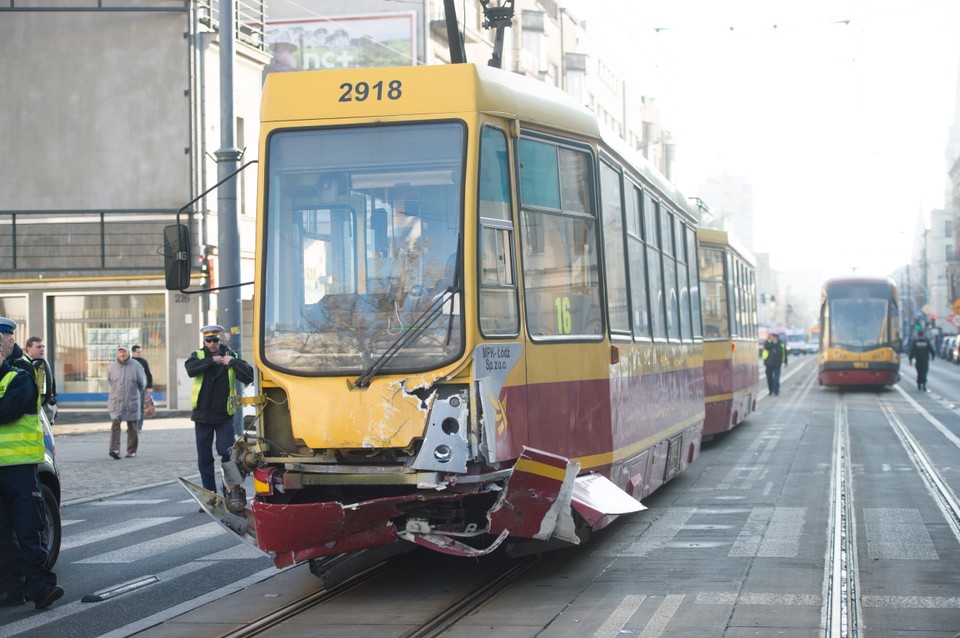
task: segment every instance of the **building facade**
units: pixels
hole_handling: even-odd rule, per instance
[[[189,294],[218,281],[217,192],[205,193],[218,181],[216,154],[221,142],[219,3],[206,0],[118,0],[107,5],[97,0],[38,0],[27,7],[12,2],[0,8],[0,53],[8,60],[0,100],[0,134],[8,151],[0,156],[0,311],[20,323],[19,342],[34,334],[46,339],[63,406],[102,406],[107,395],[105,371],[119,344],[140,344],[153,372],[155,399],[167,409],[189,409],[190,385],[182,363],[199,344],[199,327],[216,320],[217,294]],[[261,86],[266,73],[348,67],[446,63],[449,55],[442,0],[409,2],[307,0],[270,6],[259,0],[238,3],[233,81],[236,140],[243,165],[257,158]],[[520,0],[503,46],[503,68],[559,86],[593,108],[606,127],[620,135],[669,177],[673,145],[651,100],[637,94],[609,63],[589,52],[584,26],[554,0]],[[168,292],[163,285],[163,229],[179,217],[191,228],[193,282],[188,292]],[[237,177],[242,280],[252,282],[257,170],[255,164]],[[468,61],[486,65],[494,46],[493,32],[483,28],[483,10],[478,0],[456,2]],[[231,345],[250,360],[251,291],[244,287],[243,340]]]

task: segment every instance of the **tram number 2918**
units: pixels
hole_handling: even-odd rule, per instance
[[[339,87],[342,91],[338,102],[349,102],[354,101],[361,102],[371,99],[378,101],[385,99],[390,100],[399,100],[402,96],[402,82],[399,80],[393,80],[386,82],[381,80],[372,84],[362,81],[354,83],[350,82],[344,82]]]

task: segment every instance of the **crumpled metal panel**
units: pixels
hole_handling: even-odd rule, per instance
[[[579,463],[539,450],[524,448],[509,479],[505,490],[497,504],[488,515],[489,528],[492,533],[499,533],[505,530],[515,537],[536,539],[545,541],[555,538],[576,544],[580,542],[575,533],[570,507],[575,480],[580,467]]]
[[[317,503],[281,504],[255,500],[252,507],[257,523],[257,543],[261,549],[279,554],[275,562],[279,567],[280,554],[289,553],[283,560],[287,564],[313,558],[387,544],[398,540],[398,533],[391,519],[401,516],[400,505],[404,503],[455,500],[465,495],[457,493],[416,493],[408,495],[367,501],[346,505],[334,501]]]
[[[593,530],[600,529],[610,522],[610,516],[616,516],[641,511],[647,508],[604,476],[600,474],[590,474],[576,478],[572,501],[573,508],[586,520]]]
[[[474,548],[450,537],[438,534],[425,534],[404,532],[400,533],[401,537],[418,545],[438,552],[454,556],[475,558],[484,556],[496,550],[509,535],[509,530],[504,530],[490,546],[480,549]]]

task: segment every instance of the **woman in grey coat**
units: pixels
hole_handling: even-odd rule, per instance
[[[140,415],[141,394],[146,386],[146,378],[143,368],[136,360],[131,358],[129,345],[120,345],[117,350],[117,357],[108,367],[107,374],[109,386],[108,410],[112,423],[109,452],[110,457],[120,460],[120,421],[127,421],[127,458],[135,457],[138,446],[138,430],[137,426]]]

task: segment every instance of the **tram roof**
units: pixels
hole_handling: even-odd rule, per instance
[[[455,113],[482,112],[517,117],[521,124],[534,124],[553,130],[596,139],[600,136],[596,116],[557,87],[507,71],[473,64],[451,64],[399,67],[388,67],[271,73],[267,76],[261,106],[261,120],[265,122],[287,121],[304,123],[327,119],[417,116],[443,118]],[[356,86],[362,83],[365,97],[360,101]]]
[[[860,283],[881,283],[896,287],[896,283],[890,276],[877,276],[864,275],[860,276],[840,276],[828,278],[823,285],[824,289],[837,284]]]
[[[738,242],[737,240],[729,231],[718,229],[698,227],[697,232],[698,242],[722,245],[730,247],[731,251],[738,255],[751,266],[755,267],[756,263],[754,255]]]

